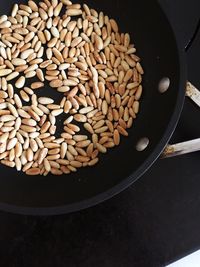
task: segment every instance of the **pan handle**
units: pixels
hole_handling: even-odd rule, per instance
[[[187,82],[186,91],[186,96],[190,98],[190,99],[200,107],[200,92],[194,85],[189,82]]]
[[[200,151],[200,138],[196,139],[184,142],[171,145],[167,145],[161,157],[161,158],[165,158],[174,157],[180,155],[186,154],[198,151]],[[189,82],[187,82],[186,91],[186,96],[190,98],[190,99],[200,107],[200,91],[193,85]]]
[[[174,157],[180,155],[182,155],[198,151],[200,151],[200,138],[196,139],[184,142],[171,145],[167,145],[167,146],[164,151],[161,157],[161,158],[165,158]]]
[[[174,157],[180,155],[186,154],[198,151],[200,151],[200,138],[196,139],[171,145],[167,145],[164,151],[161,156],[161,158],[165,158]],[[200,107],[200,91],[192,84],[188,81],[187,83],[186,90],[186,96],[188,97],[195,103]],[[194,33],[189,42],[186,46],[185,49],[186,52],[190,49],[195,40],[200,29],[200,20],[199,18],[197,26],[195,29]]]

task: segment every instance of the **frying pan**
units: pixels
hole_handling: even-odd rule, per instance
[[[92,168],[85,168],[80,170],[76,173],[59,177],[50,175],[46,177],[30,177],[13,169],[0,165],[0,209],[7,211],[24,214],[45,215],[66,213],[78,210],[92,206],[105,200],[125,189],[139,178],[154,162],[159,156],[168,142],[177,124],[182,108],[184,101],[186,81],[186,71],[184,53],[179,46],[172,28],[166,16],[157,1],[135,0],[114,1],[108,0],[84,0],[90,7],[109,15],[117,20],[122,32],[129,32],[141,58],[145,72],[143,84],[144,90],[143,96],[141,102],[141,109],[139,115],[130,131],[130,137],[123,139],[119,147],[112,149],[105,155],[101,159],[99,164]],[[15,2],[21,3],[25,0],[8,0],[1,2],[1,14],[8,14]],[[161,94],[158,89],[159,82],[166,77],[170,80],[170,87],[165,93]],[[149,143],[145,150],[139,152],[136,148],[138,143],[143,137],[148,139]],[[52,95],[51,90],[47,87],[42,94]],[[79,0],[77,1],[83,4],[83,1]]]

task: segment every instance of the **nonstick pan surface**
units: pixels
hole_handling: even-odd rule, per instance
[[[13,212],[27,214],[37,214],[44,215],[65,213],[82,209],[99,203],[123,190],[139,178],[152,164],[158,157],[169,140],[176,125],[179,118],[184,100],[186,77],[184,56],[184,52],[179,49],[174,33],[166,16],[160,7],[157,1],[144,1],[126,0],[122,1],[100,0],[84,0],[90,7],[102,12],[117,20],[122,32],[129,32],[141,58],[145,72],[143,84],[144,91],[141,103],[141,109],[128,138],[123,139],[120,146],[111,150],[101,158],[100,162],[96,167],[82,169],[75,173],[59,177],[50,175],[46,177],[30,177],[13,169],[0,165],[0,209]],[[11,0],[1,1],[1,14],[9,14],[14,3],[25,3],[25,1]],[[166,93],[160,94],[158,90],[158,83],[164,77],[170,78],[170,88]],[[137,143],[142,137],[147,137],[150,141],[146,150],[142,152],[138,152],[135,148]],[[42,93],[44,97],[47,94],[52,96],[52,90],[47,86]],[[57,93],[53,97],[58,98]]]

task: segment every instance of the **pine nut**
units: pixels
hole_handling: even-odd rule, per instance
[[[121,136],[128,136],[129,132],[139,111],[143,89],[141,84],[144,71],[141,64],[141,60],[136,54],[136,48],[131,43],[131,36],[127,33],[121,33],[117,22],[100,12],[90,8],[86,5],[74,4],[68,0],[52,0],[51,3],[47,0],[38,4],[34,1],[29,0],[27,5],[14,3],[10,18],[5,15],[0,16],[0,26],[1,30],[0,43],[0,159],[2,164],[21,170],[28,175],[45,175],[49,173],[56,175],[68,174],[72,172],[76,172],[78,168],[95,165],[99,162],[98,153],[106,153],[108,149],[119,145]],[[49,96],[41,96],[47,80],[49,86],[62,95],[59,103]],[[55,137],[58,122],[61,114],[65,115],[62,131],[59,138]],[[25,84],[29,78],[36,78],[28,88]],[[86,134],[83,134],[80,124],[83,124]],[[60,13],[64,7],[65,14]],[[40,97],[34,92],[41,93]],[[46,52],[43,45],[47,46]]]

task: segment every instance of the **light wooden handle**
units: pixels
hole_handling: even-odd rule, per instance
[[[167,145],[162,155],[162,158],[167,158],[194,152],[199,151],[200,151],[200,138],[196,139],[184,142],[171,145]],[[200,91],[193,85],[189,82],[187,82],[186,92],[186,96],[188,97],[195,103],[200,107]]]
[[[200,138],[199,138],[197,139],[196,139],[184,142],[171,145],[168,145],[165,149],[162,155],[162,158],[166,158],[173,157],[180,155],[182,155],[198,151],[200,151]]]
[[[195,103],[200,107],[200,92],[194,85],[189,82],[187,82],[186,91],[186,96],[187,96]]]

